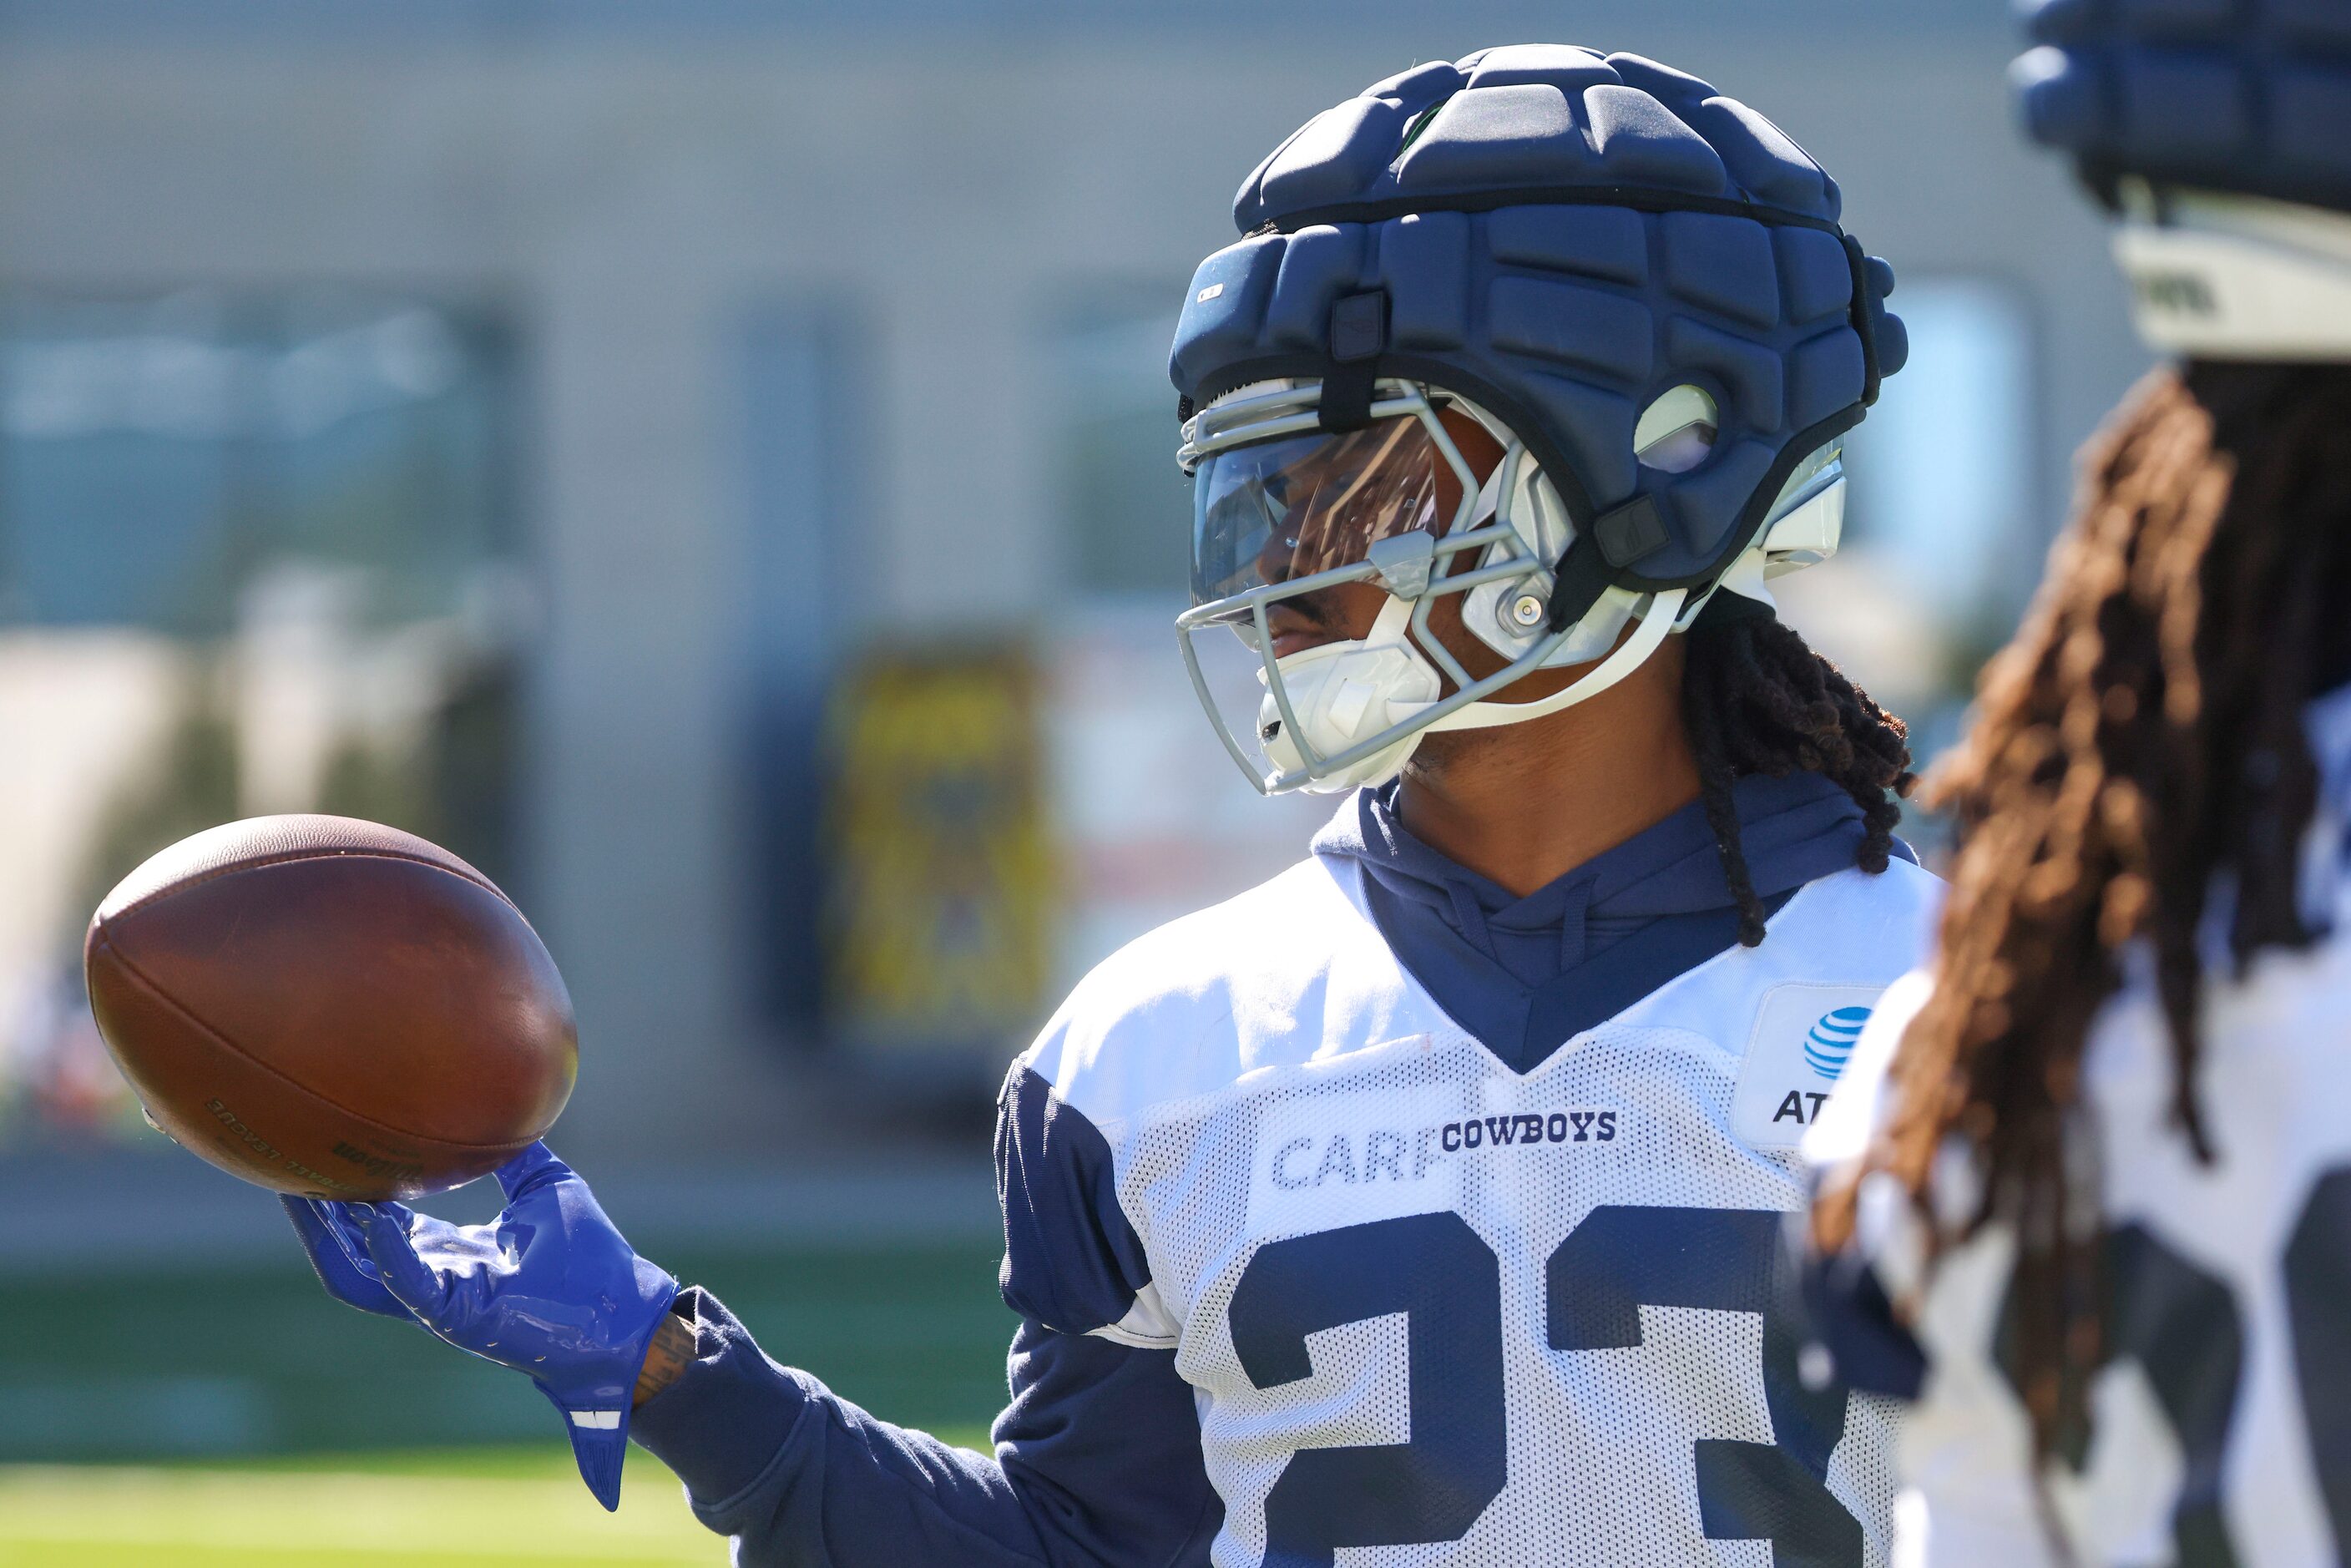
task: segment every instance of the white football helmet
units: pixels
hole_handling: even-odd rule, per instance
[[[2114,251],[2132,287],[2135,320],[2142,338],[2158,352],[2215,358],[2292,361],[2336,361],[2351,359],[2351,214],[2245,194],[2160,187],[2135,176],[2119,181]]]

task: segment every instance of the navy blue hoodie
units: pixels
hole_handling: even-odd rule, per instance
[[[1528,1071],[1574,1035],[1607,1019],[1736,942],[1739,918],[1714,834],[1697,801],[1522,898],[1416,840],[1396,820],[1394,787],[1362,793],[1312,842],[1316,854],[1360,862],[1374,918],[1398,960],[1451,1018],[1518,1071]],[[1783,778],[1741,777],[1732,788],[1750,876],[1769,917],[1802,884],[1852,866],[1865,832],[1861,808],[1847,793],[1817,774],[1800,772]]]

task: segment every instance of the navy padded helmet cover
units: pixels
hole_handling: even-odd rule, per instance
[[[1610,580],[1639,589],[1709,581],[1749,542],[1780,479],[1822,436],[1856,421],[1876,383],[1907,357],[1902,325],[1885,307],[1893,270],[1862,256],[1835,225],[1842,202],[1835,182],[1770,121],[1700,80],[1635,56],[1532,44],[1495,49],[1392,77],[1307,122],[1249,175],[1235,199],[1241,240],[1200,265],[1177,328],[1170,371],[1179,393],[1197,404],[1254,380],[1329,372],[1332,311],[1341,299],[1383,292],[1388,329],[1377,369],[1467,395],[1508,422],[1553,478],[1579,525],[1646,497],[1666,526],[1636,559],[1611,561]],[[1720,411],[1717,446],[1695,470],[1669,475],[1637,464],[1633,437],[1639,413],[1656,395],[1684,382],[1705,388]]]
[[[2351,0],[2024,0],[2022,8],[2034,48],[2018,60],[2012,73],[2027,131],[2037,141],[2074,155],[2093,184],[2107,190],[2119,175],[2351,211]]]

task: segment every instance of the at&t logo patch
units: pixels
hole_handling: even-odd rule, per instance
[[[1803,1058],[1823,1079],[1834,1082],[1843,1072],[1873,1010],[1865,1006],[1850,1006],[1835,1009],[1823,1015],[1813,1026],[1803,1044]]]
[[[1883,988],[1789,982],[1773,988],[1762,998],[1748,1040],[1731,1101],[1732,1134],[1752,1148],[1794,1148],[1829,1100],[1832,1089],[1848,1066]]]

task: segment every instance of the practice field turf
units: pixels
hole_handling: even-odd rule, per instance
[[[608,1516],[584,1490],[564,1449],[532,1447],[154,1467],[0,1466],[0,1564],[18,1568],[307,1568],[328,1563],[341,1568],[477,1568],[569,1563],[594,1568],[713,1568],[726,1562],[725,1543],[692,1520],[674,1478],[642,1449],[630,1455],[620,1513]],[[941,1433],[950,1440],[984,1449],[985,1432],[963,1428]]]

